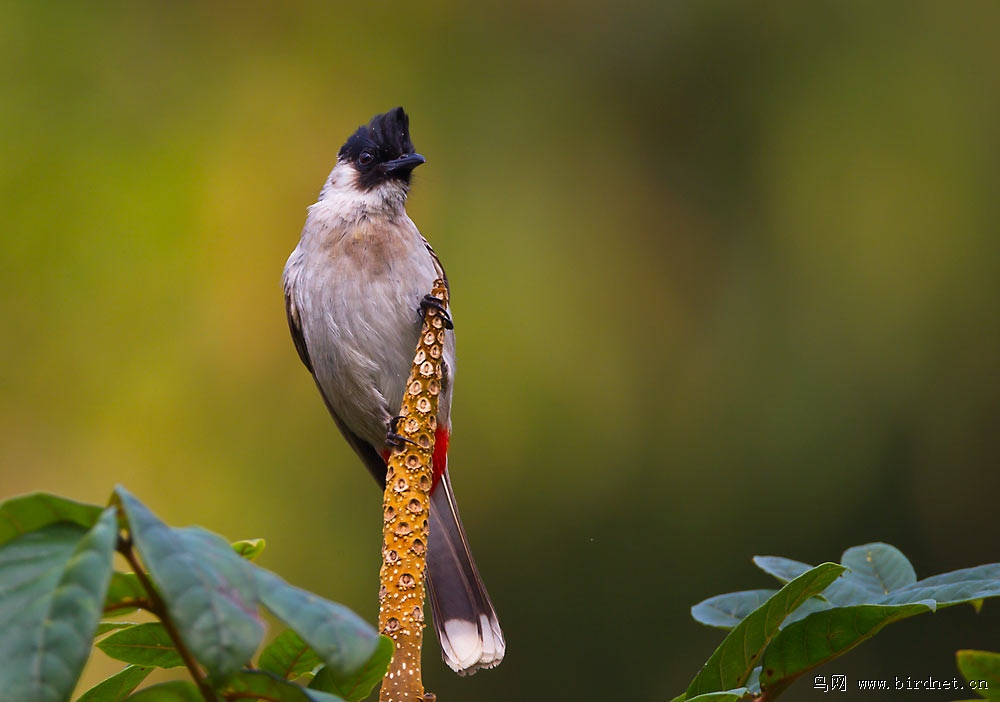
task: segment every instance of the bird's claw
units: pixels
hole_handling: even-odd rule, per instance
[[[422,316],[426,316],[426,311],[430,308],[435,309],[439,314],[443,320],[445,329],[454,330],[454,324],[444,304],[440,299],[433,295],[427,294],[422,299],[419,306]]]
[[[390,420],[388,424],[385,444],[395,450],[399,450],[407,443],[416,446],[415,442],[398,433],[398,425],[401,420],[405,418],[403,415],[397,415]]]

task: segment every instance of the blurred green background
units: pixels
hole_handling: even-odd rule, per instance
[[[846,546],[883,539],[907,552],[921,576],[998,560],[997,497],[1000,493],[1000,196],[1000,5],[993,3],[593,2],[421,3],[9,2],[0,3],[0,267],[0,497],[41,489],[100,503],[122,482],[171,524],[198,523],[232,538],[266,537],[264,565],[375,620],[380,528],[379,492],[342,441],[289,340],[278,278],[345,136],[373,114],[402,103],[410,113],[413,139],[429,163],[417,171],[408,211],[445,261],[451,281],[460,353],[451,466],[466,525],[508,636],[508,656],[501,668],[460,681],[428,649],[425,682],[443,700],[667,700],[684,688],[722,636],[691,621],[687,607],[709,595],[772,584],[749,563],[755,553],[812,561],[837,560]],[[953,678],[958,647],[1000,648],[998,605],[990,601],[981,615],[963,607],[901,623],[821,673]],[[817,699],[805,680],[787,698]],[[96,660],[90,678],[112,665]]]

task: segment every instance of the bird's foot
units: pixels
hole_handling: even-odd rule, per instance
[[[415,442],[398,433],[398,425],[401,420],[405,418],[403,415],[397,415],[388,421],[386,440],[386,445],[395,450],[399,450],[408,443],[416,446]]]
[[[426,316],[426,311],[431,308],[436,309],[443,320],[445,329],[454,330],[454,325],[445,305],[440,299],[433,295],[427,294],[421,300],[419,308],[422,316]]]

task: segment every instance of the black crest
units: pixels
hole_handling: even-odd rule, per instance
[[[338,159],[352,163],[359,174],[358,183],[364,188],[369,189],[390,178],[401,180],[408,185],[412,169],[423,162],[422,158],[411,163],[393,164],[403,158],[416,154],[410,137],[408,116],[402,107],[398,107],[393,110],[374,116],[368,124],[360,126],[354,134],[350,136],[338,153]]]

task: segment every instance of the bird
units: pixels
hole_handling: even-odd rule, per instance
[[[438,307],[449,329],[454,329],[449,307],[429,294],[436,279],[448,282],[440,259],[404,210],[413,170],[426,161],[413,147],[407,113],[399,106],[358,127],[339,150],[335,164],[314,204],[309,207],[300,240],[285,264],[283,282],[288,323],[299,356],[313,378],[337,428],[377,482],[384,488],[389,452],[401,442],[395,424],[427,306]],[[497,666],[505,655],[505,640],[496,612],[474,561],[460,517],[447,463],[455,366],[455,338],[452,330],[445,340],[434,452],[427,557],[427,580],[434,625],[445,663],[461,676]]]

